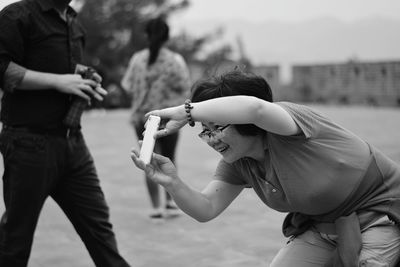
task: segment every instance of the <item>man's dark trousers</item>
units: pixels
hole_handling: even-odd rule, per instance
[[[109,267],[129,266],[123,258],[119,255],[114,234],[109,219],[109,210],[100,186],[93,160],[80,131],[72,132],[60,130],[45,132],[38,132],[23,128],[3,127],[0,137],[0,148],[4,161],[3,187],[5,207],[6,209],[0,221],[0,266],[9,267],[27,266],[35,230],[40,212],[47,197],[51,196],[64,212],[71,222],[88,250],[96,266]]]

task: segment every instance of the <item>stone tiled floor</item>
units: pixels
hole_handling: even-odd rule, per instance
[[[147,219],[150,205],[142,174],[133,164],[129,156],[131,147],[135,145],[136,139],[128,122],[128,113],[124,111],[116,111],[105,114],[93,112],[84,115],[84,132],[97,166],[103,189],[110,207],[112,220],[121,253],[132,266],[149,267],[161,266],[182,267],[197,266],[201,267],[222,266],[264,266],[284,241],[280,231],[280,223],[282,216],[264,207],[252,192],[246,192],[220,218],[206,224],[197,222],[185,215],[156,224]],[[30,260],[29,267],[87,267],[94,266],[83,244],[65,216],[52,199],[48,199],[42,212],[36,232]],[[208,182],[219,156],[196,138],[194,131],[199,130],[187,127],[182,132],[177,154],[180,174],[194,187],[200,189]],[[0,213],[5,209],[1,200]],[[273,240],[274,247],[266,245]]]
[[[284,215],[273,211],[263,205],[251,190],[246,190],[220,217],[209,223],[199,223],[185,215],[157,224],[152,223],[148,218],[149,201],[142,174],[131,162],[129,155],[131,146],[135,145],[136,140],[128,122],[128,111],[115,111],[104,113],[97,111],[84,114],[84,133],[94,156],[103,188],[111,210],[111,216],[121,253],[133,266],[146,267],[239,267],[246,266],[257,267],[266,266],[285,241],[281,233],[281,223]],[[94,266],[82,243],[65,216],[50,198],[42,211],[35,237],[29,267],[87,267]],[[361,109],[362,116],[351,109],[341,109],[325,107],[320,107],[322,111],[377,145],[400,163],[400,147],[398,141],[400,127],[383,119],[389,117],[396,121],[400,121],[400,112],[393,110],[374,111]],[[201,189],[209,181],[218,159],[218,155],[196,138],[195,134],[199,129],[184,127],[178,149],[177,161],[180,175],[194,188]],[[375,125],[370,125],[371,117],[376,121],[382,121],[378,130]],[[387,135],[385,139],[377,135],[383,132]],[[0,202],[0,213],[5,209]]]

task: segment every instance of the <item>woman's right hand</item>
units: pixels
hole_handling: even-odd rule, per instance
[[[165,187],[167,187],[173,184],[173,182],[178,180],[177,171],[175,166],[169,158],[163,156],[156,153],[153,153],[151,162],[147,166],[139,157],[140,154],[138,149],[133,148],[131,151],[131,157],[135,165],[139,168],[145,171],[147,177],[153,181]]]

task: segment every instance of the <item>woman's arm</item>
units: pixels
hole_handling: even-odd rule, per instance
[[[233,200],[240,194],[244,187],[240,185],[233,185],[222,181],[214,180],[210,182],[202,192],[199,192],[190,188],[180,180],[178,182],[170,186],[165,187],[172,197],[177,205],[187,214],[200,222],[206,222],[212,220],[228,207]]]
[[[299,133],[300,129],[288,112],[278,105],[252,96],[231,96],[229,97],[222,97],[196,103],[192,103],[191,115],[194,121],[211,122],[222,124],[253,124],[269,132],[284,135],[294,135]],[[186,120],[186,114],[184,105],[174,107],[150,112],[146,115],[157,115],[163,118],[168,118],[177,121],[182,121]],[[166,134],[161,132],[156,136],[160,137]],[[171,128],[169,134],[175,130]]]
[[[220,181],[211,181],[202,192],[192,189],[179,178],[175,167],[171,160],[161,155],[154,153],[150,164],[145,165],[143,161],[139,159],[139,151],[136,149],[132,149],[131,157],[135,165],[146,172],[146,176],[156,183],[164,186],[173,198],[180,209],[181,209],[190,216],[201,222],[209,221],[217,216],[237,197],[244,187],[241,185],[232,185],[228,183]]]
[[[278,105],[252,96],[232,96],[230,97],[222,97],[196,103],[192,103],[193,108],[191,111],[192,118],[196,121],[214,122],[224,124],[253,124],[267,131],[282,135],[293,135],[300,132],[299,128],[288,112]]]
[[[128,93],[132,94],[132,90],[134,71],[134,67],[137,61],[137,57],[135,53],[131,58],[129,62],[128,66],[121,80],[120,84],[123,90]]]

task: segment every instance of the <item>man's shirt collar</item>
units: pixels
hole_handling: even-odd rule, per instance
[[[52,0],[36,0],[42,10],[43,11],[45,12],[50,10],[52,9],[57,10],[54,4],[54,1]],[[73,16],[74,18],[77,14],[75,10],[70,6],[68,6],[67,9],[67,14]]]

